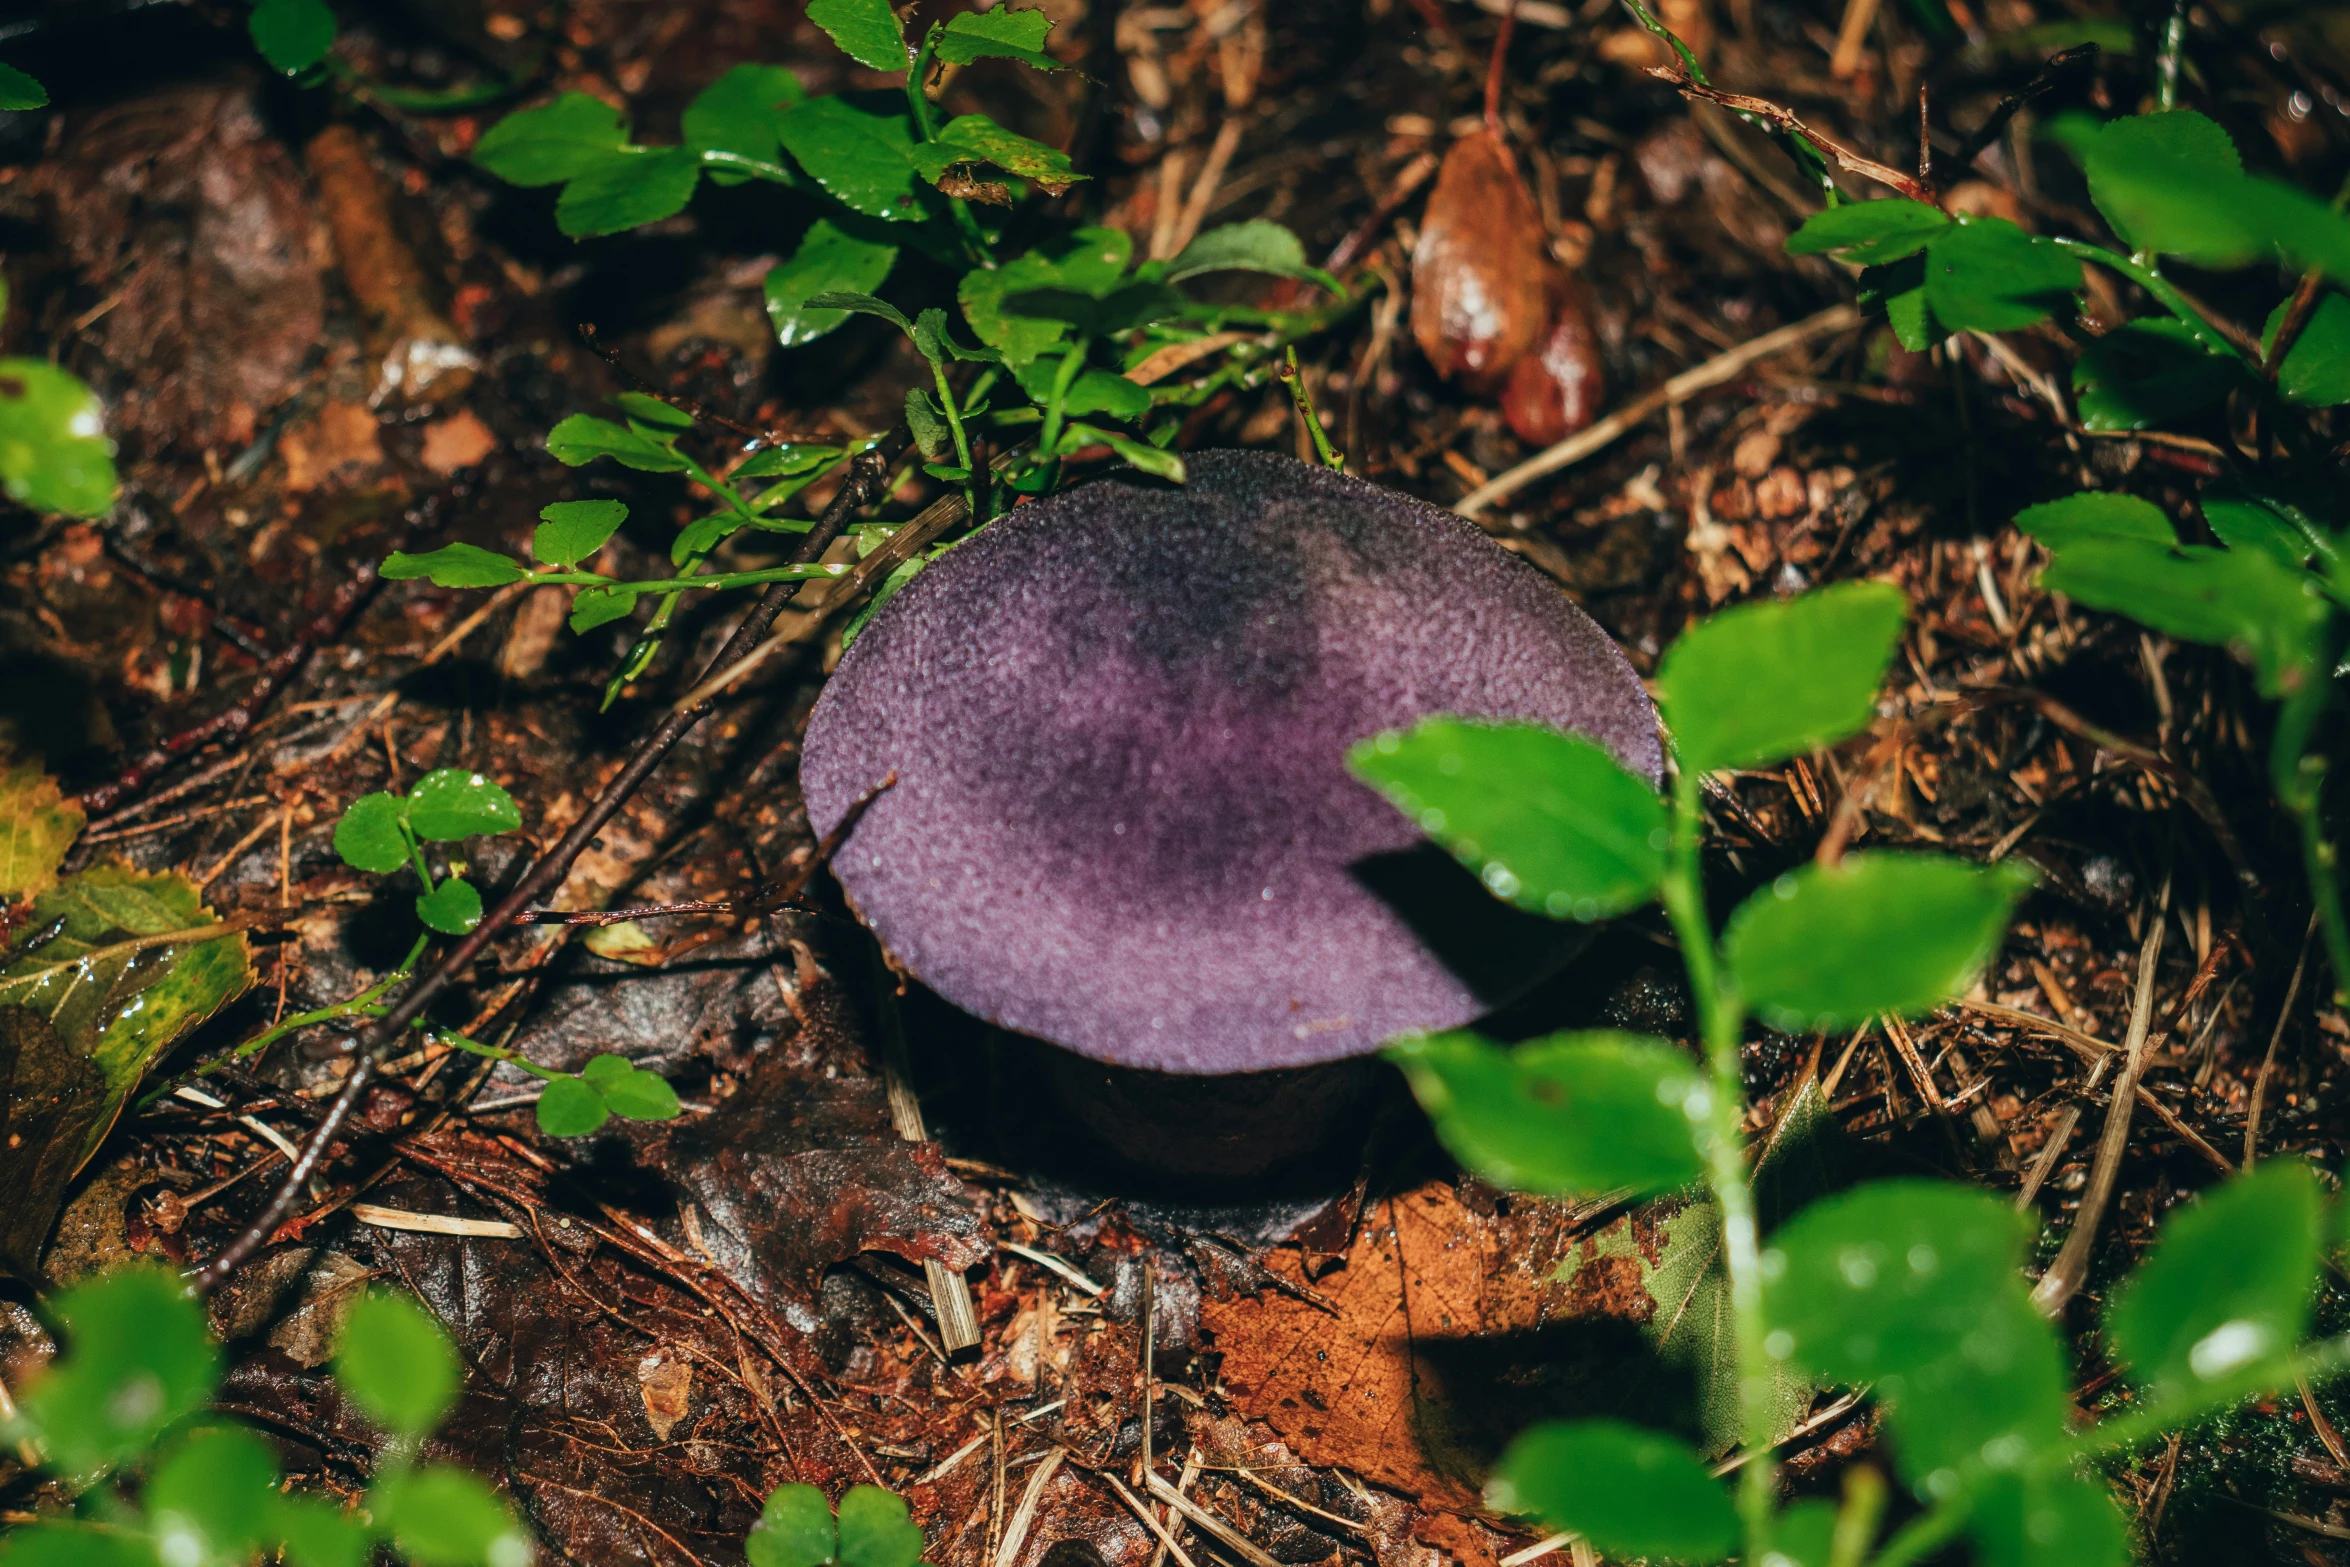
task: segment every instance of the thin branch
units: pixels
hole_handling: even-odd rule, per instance
[[[1846,170],[1892,188],[1909,198],[1932,206],[1940,206],[1935,190],[1918,178],[1866,157],[1835,138],[1806,125],[1793,112],[1766,99],[1728,92],[1695,82],[1683,73],[1664,67],[1651,67],[1649,74],[1667,82],[1684,95],[1717,104],[1736,112],[1766,120],[1787,132],[1802,137],[1830,155]]]

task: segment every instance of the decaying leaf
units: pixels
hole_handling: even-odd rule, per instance
[[[78,801],[64,797],[56,783],[36,763],[11,761],[0,755],[0,902],[46,891],[56,885],[56,869],[84,824],[85,815]]]
[[[1588,288],[1578,279],[1554,267],[1551,276],[1551,319],[1538,344],[1512,368],[1502,399],[1503,414],[1514,434],[1529,444],[1547,446],[1589,426],[1597,417],[1604,395],[1604,367],[1591,316]]]
[[[1536,344],[1551,316],[1548,281],[1554,266],[1545,249],[1542,223],[1531,194],[1502,138],[1488,129],[1457,140],[1445,157],[1426,209],[1413,263],[1412,329],[1415,340],[1441,376],[1461,379],[1472,391],[1491,392]]]
[[[0,970],[0,1188],[11,1196],[0,1216],[0,1264],[29,1279],[67,1182],[96,1149],[148,1066],[182,1036],[240,993],[251,981],[249,951],[241,933],[208,940],[157,942],[151,938],[195,930],[215,922],[196,888],[182,877],[145,875],[110,865],[75,876],[34,899],[33,927],[64,920],[62,932]]]
[[[1686,1393],[1656,1387],[1660,1369],[1641,1343],[1639,1325],[1650,1309],[1635,1259],[1574,1238],[1568,1205],[1515,1195],[1503,1210],[1483,1211],[1450,1186],[1430,1183],[1372,1208],[1342,1267],[1313,1285],[1336,1309],[1335,1317],[1306,1300],[1271,1294],[1204,1304],[1201,1321],[1222,1356],[1220,1378],[1241,1415],[1264,1422],[1307,1463],[1338,1466],[1438,1511],[1476,1513],[1487,1468],[1515,1431],[1543,1417],[1686,1408]],[[1637,1252],[1630,1220],[1613,1233]]]

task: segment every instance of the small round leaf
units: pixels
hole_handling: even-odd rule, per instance
[[[419,837],[430,842],[454,841],[473,835],[495,835],[518,829],[521,823],[519,809],[509,793],[484,775],[461,768],[442,768],[426,775],[409,791],[408,820]]]
[[[1901,590],[1887,583],[1857,582],[1828,587],[1795,599],[1748,604],[1722,612],[1692,627],[1665,655],[1657,676],[1664,712],[1684,766],[1700,772],[1774,762],[1841,739],[1866,727],[1873,714],[1876,692],[1895,650],[1907,609]]]
[[[279,72],[292,77],[308,70],[324,58],[336,37],[337,20],[323,0],[257,0],[247,21],[251,39],[266,61]]]
[[[578,1136],[598,1130],[609,1118],[610,1113],[603,1096],[597,1088],[577,1077],[564,1076],[549,1080],[535,1110],[540,1131],[556,1138]]]
[[[1498,1512],[1536,1515],[1547,1526],[1579,1533],[1607,1555],[1692,1564],[1718,1563],[1730,1554],[1738,1540],[1738,1517],[1726,1489],[1709,1475],[1695,1451],[1675,1438],[1618,1420],[1544,1421],[1512,1440],[1487,1488],[1487,1500]]]
[[[499,1497],[478,1476],[444,1464],[389,1475],[370,1492],[370,1510],[390,1533],[403,1556],[418,1567],[528,1567],[533,1557],[529,1540]]]
[[[37,358],[0,358],[0,484],[10,499],[35,510],[84,517],[100,516],[112,507],[117,488],[113,443],[104,435],[101,404],[83,381]]]
[[[844,1495],[838,1508],[838,1567],[914,1567],[921,1557],[923,1542],[921,1530],[910,1521],[908,1505],[900,1496],[879,1487],[858,1484]]]
[[[1488,724],[1435,716],[1402,733],[1388,732],[1352,747],[1347,766],[1471,869],[1493,893],[1533,912],[1588,922],[1615,914],[1652,898],[1661,882],[1669,838],[1664,806],[1648,782],[1625,769],[1607,750],[1586,738],[1527,724]]]
[[[545,564],[568,568],[596,553],[628,517],[628,507],[618,500],[590,500],[552,503],[541,510],[542,525],[534,531],[531,548],[535,558]]]
[[[833,1512],[822,1491],[810,1484],[795,1483],[779,1486],[767,1499],[761,1516],[744,1543],[751,1567],[820,1567],[832,1559],[837,1544]]]
[[[420,921],[438,933],[459,936],[469,934],[480,922],[484,910],[478,891],[462,878],[451,876],[414,901],[415,912]]]
[[[46,106],[50,100],[45,87],[33,77],[17,68],[0,63],[0,111],[20,112]]]
[[[271,1518],[271,1534],[282,1543],[288,1567],[365,1567],[372,1545],[366,1527],[342,1507],[321,1498],[289,1494],[276,1499]]]
[[[2312,1172],[2293,1160],[2276,1160],[2220,1185],[2165,1217],[2150,1255],[2123,1286],[2106,1320],[2114,1348],[2128,1365],[2134,1380],[2172,1397],[2191,1396],[2213,1383],[2238,1392],[2245,1369],[2267,1361],[2284,1377],[2283,1358],[2307,1331],[2322,1242],[2322,1198]]]
[[[217,1376],[218,1351],[207,1330],[204,1315],[180,1279],[156,1267],[136,1265],[105,1274],[57,1296],[52,1311],[66,1329],[65,1355],[25,1388],[20,1406],[59,1470],[72,1475],[88,1474],[145,1450],[164,1429],[201,1406]]]
[[[2011,861],[1988,869],[1946,856],[1902,853],[1849,854],[1838,866],[1807,865],[1756,893],[1731,916],[1724,931],[1723,953],[1737,986],[1773,1026],[1785,1029],[1856,1025],[1877,1014],[1913,1014],[1963,991],[1997,947],[2016,901],[2033,884],[2030,870]]]
[[[416,1438],[428,1434],[440,1421],[456,1398],[462,1374],[456,1352],[433,1318],[409,1296],[372,1290],[353,1305],[338,1342],[334,1374],[345,1392],[376,1422],[398,1436]]]
[[[671,1085],[656,1073],[632,1067],[625,1074],[611,1082],[600,1085],[606,1105],[614,1114],[633,1120],[658,1121],[674,1119],[681,1113],[681,1106]]]
[[[1687,1056],[1653,1039],[1603,1032],[1558,1034],[1510,1049],[1465,1030],[1403,1039],[1387,1055],[1403,1070],[1445,1144],[1463,1163],[1507,1190],[1591,1194],[1627,1187],[1644,1196],[1685,1186],[1704,1172],[1696,1135],[1710,1103],[1704,1081]]]
[[[275,1455],[255,1434],[232,1426],[196,1430],[166,1458],[150,1479],[142,1499],[166,1562],[245,1560],[269,1530],[280,1475]]]
[[[391,874],[410,862],[408,840],[400,828],[404,817],[404,803],[394,795],[380,791],[361,796],[350,805],[339,820],[333,836],[333,846],[343,861],[354,868],[376,874]]]

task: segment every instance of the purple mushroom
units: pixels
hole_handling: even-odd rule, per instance
[[[1555,966],[1574,930],[1507,910],[1343,767],[1350,743],[1436,712],[1538,721],[1590,735],[1651,780],[1661,771],[1653,708],[1623,653],[1553,585],[1456,516],[1367,482],[1269,453],[1224,451],[1194,455],[1181,488],[1122,474],[1019,508],[936,561],[872,618],[821,694],[806,734],[802,778],[813,826],[825,833],[886,773],[900,778],[855,825],[832,868],[860,914],[905,967],[948,1001],[984,1019],[1100,1062],[1165,1074],[1247,1074],[1365,1055],[1401,1032],[1466,1024]],[[1513,920],[1520,948],[1495,974],[1437,955],[1452,916],[1406,918],[1413,901],[1395,891],[1432,865],[1466,887],[1475,918]],[[1498,940],[1480,935],[1451,945],[1490,957]]]

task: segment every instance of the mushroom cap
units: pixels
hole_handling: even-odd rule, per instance
[[[1543,964],[1522,963],[1498,985],[1465,979],[1379,891],[1385,871],[1439,857],[1408,820],[1345,770],[1350,744],[1435,713],[1540,722],[1589,735],[1653,782],[1662,770],[1653,706],[1620,649],[1549,582],[1457,516],[1361,480],[1270,453],[1222,451],[1191,454],[1183,487],[1120,474],[1017,509],[936,560],[872,618],[820,695],[806,733],[801,778],[812,823],[826,833],[888,772],[899,777],[855,825],[831,867],[861,914],[903,965],[950,1002],[985,1019],[1103,1061],[1167,1072],[1210,1074],[1292,1067],[1368,1052],[1401,1032],[1463,1025],[1542,976]],[[1481,908],[1526,922],[1555,965],[1573,930],[1507,910],[1447,858],[1441,863]]]

